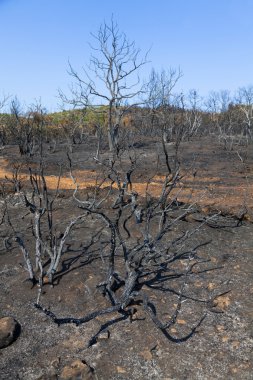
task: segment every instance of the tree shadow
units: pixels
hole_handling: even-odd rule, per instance
[[[108,327],[128,318],[132,321],[132,306],[142,306],[144,310],[156,326],[163,334],[166,338],[173,342],[178,343],[186,342],[189,339],[196,333],[198,328],[206,318],[209,307],[210,299],[199,299],[193,296],[185,294],[184,289],[185,282],[189,275],[196,275],[205,273],[223,268],[223,266],[212,267],[196,270],[194,266],[208,263],[211,261],[197,257],[196,253],[197,248],[210,243],[211,241],[199,244],[190,252],[186,251],[176,256],[172,261],[183,260],[190,260],[190,255],[198,260],[191,265],[187,273],[185,270],[171,273],[171,267],[168,270],[169,262],[159,267],[137,277],[126,299],[125,298],[128,278],[121,279],[119,275],[116,282],[111,282],[109,294],[113,292],[113,300],[108,295],[108,291],[103,294],[107,296],[110,306],[103,309],[96,309],[90,313],[80,318],[69,317],[63,318],[59,318],[52,312],[39,305],[34,305],[51,318],[55,323],[60,324],[73,323],[77,325],[83,324],[101,315],[109,314],[115,312],[122,314],[122,316],[108,321],[101,326],[99,330],[89,341],[89,346],[95,344],[100,334],[105,331]],[[192,328],[190,326],[190,332],[180,337],[175,337],[170,333],[170,329],[176,322],[181,306],[182,300],[189,300],[206,305],[207,309]],[[174,312],[172,312],[168,322],[164,323],[157,317],[157,310],[155,304],[151,302],[144,290],[144,285],[154,292],[159,291],[166,293],[172,293],[178,297],[177,305]],[[70,272],[88,264],[97,259],[101,259],[100,255],[94,256],[95,249],[86,259],[86,260],[73,267],[73,265],[85,255],[93,243],[90,243],[80,254],[68,259],[64,260],[62,264],[62,271],[58,273],[58,279]],[[179,291],[174,289],[167,283],[171,281],[179,279],[184,278],[183,285]],[[109,286],[106,282],[105,287]],[[195,252],[193,256],[191,252]]]

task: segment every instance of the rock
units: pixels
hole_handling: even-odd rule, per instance
[[[123,374],[127,373],[126,369],[122,367],[118,366],[117,365],[116,369],[118,373]]]
[[[2,317],[4,318],[0,318],[0,349],[8,346],[14,342],[18,337],[20,335],[21,327],[20,325],[14,318],[10,317]]]
[[[187,322],[183,319],[177,319],[176,322],[181,325],[185,325],[186,323]]]
[[[220,295],[222,296],[217,296],[213,301],[212,307],[215,309],[213,311],[219,312],[223,312],[227,309],[231,302],[229,297],[225,295]]]
[[[243,215],[243,220],[248,221],[252,223],[253,221],[253,215],[248,213],[247,213]]]
[[[106,340],[110,338],[110,334],[109,330],[104,330],[106,331],[102,331],[97,338],[97,341]]]
[[[141,356],[145,359],[143,360],[149,361],[153,359],[152,353],[148,350],[143,350],[145,351],[140,352],[140,356]]]
[[[226,330],[225,326],[221,325],[216,325],[215,328],[218,332],[224,332],[224,330]]]
[[[93,380],[94,378],[93,372],[94,370],[88,365],[84,362],[80,360],[75,360],[71,365],[67,366],[64,367],[59,377],[59,380]]]
[[[53,359],[50,364],[52,364],[50,365],[54,368],[58,368],[60,364],[61,358],[62,357],[58,357],[54,359]]]

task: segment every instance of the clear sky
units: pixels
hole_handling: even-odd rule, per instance
[[[17,95],[20,100],[28,104],[39,98],[50,112],[58,108],[57,88],[66,89],[70,81],[67,71],[68,59],[77,70],[89,61],[91,51],[89,45],[92,41],[91,32],[95,33],[103,21],[109,21],[112,13],[121,30],[145,52],[151,47],[149,55],[150,63],[142,68],[142,76],[147,78],[152,67],[157,69],[181,66],[184,75],[178,84],[178,91],[196,88],[203,96],[212,90],[227,89],[233,91],[239,87],[253,83],[253,0],[84,0],[0,0],[0,29],[1,43],[0,66],[0,94]]]

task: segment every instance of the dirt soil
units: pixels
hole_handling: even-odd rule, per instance
[[[184,176],[174,193],[183,208],[190,203],[195,203],[198,211],[196,215],[201,217],[220,212],[224,220],[237,220],[242,216],[241,223],[233,223],[222,228],[214,228],[210,225],[202,224],[199,218],[191,217],[178,223],[172,233],[179,235],[187,230],[195,229],[196,233],[188,241],[189,246],[199,246],[197,252],[203,263],[190,275],[184,290],[185,294],[178,317],[166,336],[157,328],[140,303],[134,304],[135,312],[131,320],[119,313],[102,316],[78,327],[72,324],[58,326],[46,315],[34,307],[38,289],[28,281],[22,254],[14,243],[7,251],[2,243],[10,231],[4,224],[0,225],[0,317],[12,316],[21,324],[21,335],[11,346],[0,350],[0,380],[20,379],[24,380],[57,379],[65,366],[70,364],[76,359],[82,360],[94,369],[94,378],[100,380],[115,379],[160,379],[164,380],[201,379],[253,379],[253,217],[253,150],[251,146],[238,152],[225,150],[210,138],[203,138],[197,141],[183,143],[180,149],[181,172]],[[69,237],[55,286],[44,285],[41,302],[60,317],[81,317],[92,311],[107,306],[108,302],[95,286],[106,277],[106,268],[99,253],[100,241],[91,244],[91,235],[102,226],[93,217],[77,227],[74,234]],[[19,158],[17,147],[9,146],[0,151],[0,178],[8,195],[10,217],[26,239],[27,249],[34,250],[29,214],[12,191],[12,183],[4,177],[12,178],[13,166],[22,163],[19,173],[24,190],[30,184],[26,167],[37,167],[36,158],[24,159]],[[59,196],[56,201],[55,223],[60,233],[70,218],[79,212],[72,197],[74,186],[69,174],[64,144],[57,152],[48,152],[46,159],[46,177],[49,188],[53,190],[57,183],[56,174],[62,166]],[[160,143],[147,139],[141,144],[136,144],[136,154],[139,158],[138,167],[133,176],[133,189],[144,196],[149,179],[149,193],[154,197],[159,196],[166,167]],[[87,144],[75,146],[73,157],[74,172],[83,198],[93,191],[93,186],[103,178],[103,171],[93,158],[96,150],[96,140],[91,137]],[[183,259],[170,268],[171,276],[165,287],[156,282],[142,289],[154,303],[162,320],[167,320],[172,315],[176,305],[182,281],[175,275],[187,265]],[[105,332],[90,346],[90,340],[102,327]],[[173,146],[168,145],[172,163],[174,154]],[[0,198],[0,217],[4,206],[3,198]],[[108,240],[108,232],[104,231],[101,239]],[[205,316],[201,324],[193,330],[204,314]],[[109,183],[105,182],[101,191],[105,191]]]

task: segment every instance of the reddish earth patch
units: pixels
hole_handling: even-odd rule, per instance
[[[215,209],[220,209],[237,213],[247,208],[248,219],[253,220],[253,163],[252,152],[250,153],[250,146],[247,161],[244,163],[240,161],[236,152],[232,152],[225,151],[213,141],[210,143],[207,139],[203,139],[199,142],[183,143],[181,148],[180,159],[182,163],[182,173],[184,177],[172,195],[177,195],[178,200],[188,203],[195,203]],[[155,166],[154,151],[147,152],[147,148],[138,152],[141,158],[140,165],[137,170],[141,175],[133,179],[133,189],[143,196],[145,195],[147,184],[146,182],[149,178],[148,174],[153,174],[149,185],[148,191],[154,197],[159,196],[164,177],[164,175],[160,175],[154,174]],[[79,158],[80,163],[73,172],[80,190],[89,188],[98,185],[104,177],[99,168],[92,159],[92,156],[89,157],[89,168],[85,168],[87,152],[79,151]],[[12,178],[12,162],[14,158],[12,153],[9,159],[0,156],[0,180],[6,177]],[[75,189],[75,185],[66,169],[60,179],[59,188],[62,190],[71,190]],[[58,178],[55,174],[45,175],[47,183],[49,189],[55,189],[58,183]],[[20,175],[23,182],[29,181],[27,170],[21,168]],[[65,160],[62,157],[63,152],[59,152],[56,155],[56,161]],[[110,183],[107,179],[101,186],[103,188],[108,187]],[[162,172],[166,169],[163,162],[158,170]],[[54,170],[49,166],[53,162],[48,162],[48,170]],[[147,147],[152,149],[152,145]],[[115,183],[113,187],[117,187]]]

